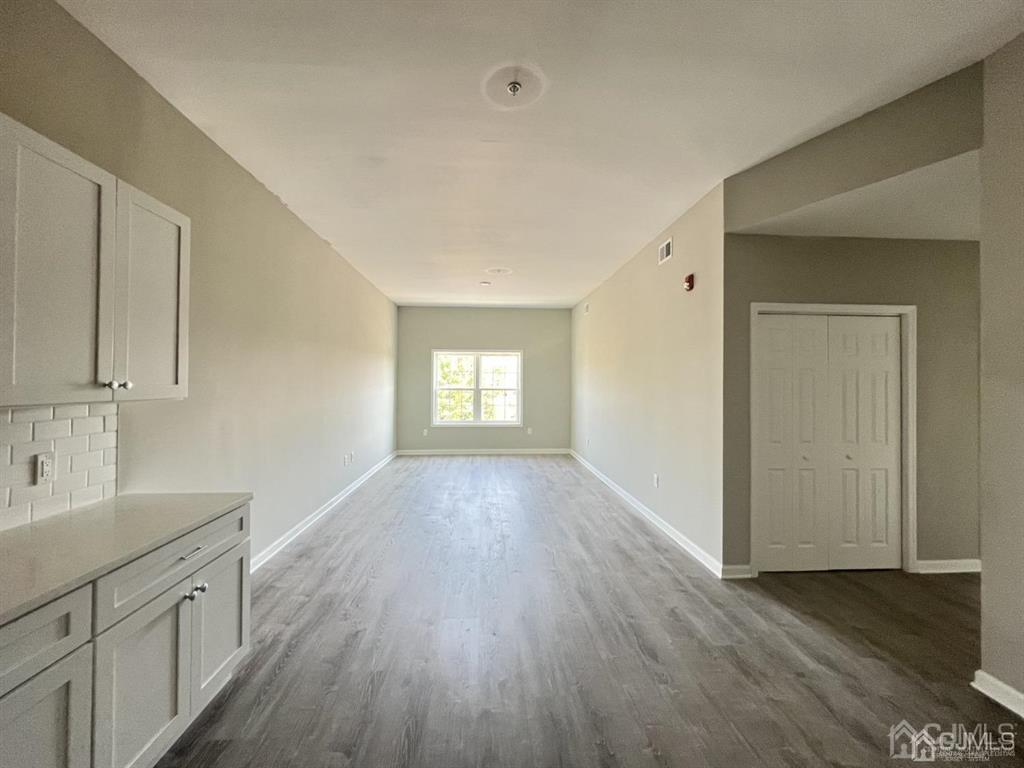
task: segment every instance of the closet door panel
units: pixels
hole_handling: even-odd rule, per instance
[[[827,494],[827,319],[821,316],[767,315],[760,317],[756,329],[753,385],[752,442],[752,528],[757,567],[762,570],[807,570],[828,568]]]
[[[831,316],[829,320],[830,421],[832,436],[829,476],[830,492],[830,566],[837,569],[864,568],[897,568],[901,567],[900,320],[895,317]]]

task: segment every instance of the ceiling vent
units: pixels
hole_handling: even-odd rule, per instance
[[[658,266],[664,263],[669,259],[670,259],[673,253],[673,247],[672,238],[669,238],[660,245],[658,251]]]

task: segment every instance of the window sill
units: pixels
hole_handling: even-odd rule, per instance
[[[522,423],[500,422],[444,422],[442,423],[433,423],[432,427],[442,428],[455,427],[507,427],[522,428]]]

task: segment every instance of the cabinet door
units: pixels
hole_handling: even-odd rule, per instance
[[[87,644],[37,675],[0,699],[0,768],[89,768],[91,764],[92,663],[93,645]]]
[[[188,596],[192,590],[191,581],[185,580],[161,595],[96,638],[94,756],[96,768],[148,768],[165,752],[183,731],[189,722],[189,684],[192,602]]]
[[[0,115],[0,405],[20,405],[111,400],[112,394],[107,385],[112,378],[115,217],[115,177],[7,117]]]
[[[124,384],[116,393],[117,400],[183,398],[187,396],[188,362],[189,272],[190,219],[122,181],[118,181],[114,372],[114,379]]]
[[[230,677],[233,671],[249,651],[250,617],[250,563],[249,542],[243,542],[196,573],[192,581],[199,595],[194,604],[191,691],[191,714],[193,718],[205,707]]]

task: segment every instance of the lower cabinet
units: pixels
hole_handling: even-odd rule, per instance
[[[0,768],[90,768],[92,715],[93,645],[89,643],[46,669],[0,699]]]
[[[250,609],[249,543],[236,546],[95,638],[95,724],[93,742],[95,768],[149,768],[161,757],[224,684],[249,649]]]
[[[248,506],[242,506],[0,627],[0,768],[152,768],[217,694],[250,650],[250,543],[248,537]]]
[[[184,580],[99,636],[95,641],[95,723],[94,742],[95,768],[148,768],[164,753],[184,730],[190,719],[189,697],[192,624],[191,580]]]
[[[236,547],[196,573],[192,581],[198,596],[193,605],[190,692],[192,717],[196,716],[220,690],[238,664],[249,651],[250,621],[250,557],[248,545]]]

